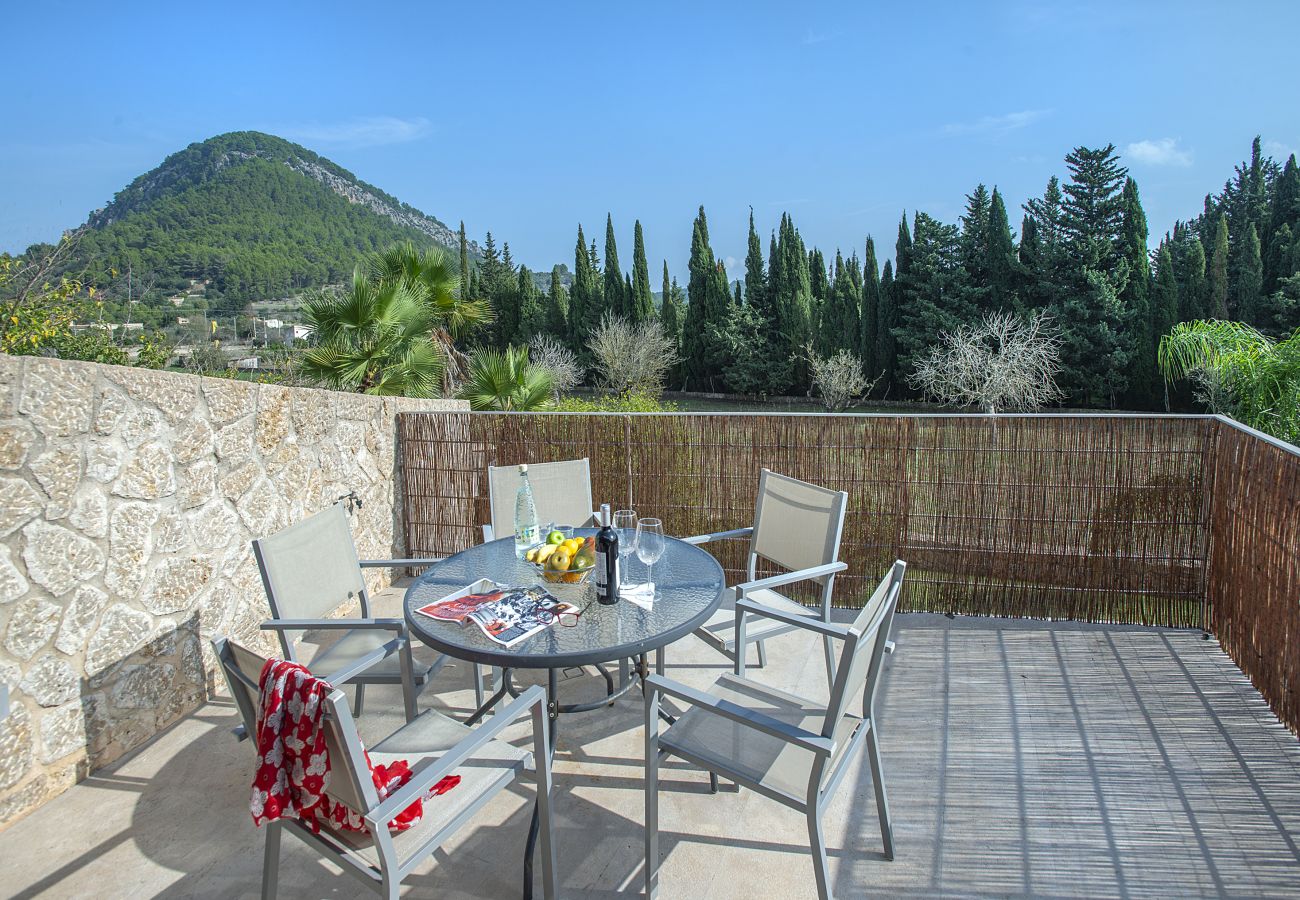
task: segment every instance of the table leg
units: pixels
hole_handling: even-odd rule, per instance
[[[533,860],[540,827],[539,810],[535,803],[525,847],[524,868],[524,900],[533,900]],[[555,753],[559,714],[557,673],[555,669],[548,669],[547,688],[547,712],[549,739],[549,752],[553,760]],[[508,683],[508,676],[504,683]]]
[[[471,727],[496,706],[505,696],[509,690],[510,678],[509,670],[503,670],[502,686],[497,690],[466,720],[464,724]]]

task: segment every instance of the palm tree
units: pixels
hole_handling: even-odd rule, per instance
[[[433,338],[441,347],[448,364],[444,373],[446,393],[451,393],[463,376],[470,359],[455,346],[477,330],[491,323],[495,316],[487,300],[463,298],[463,273],[458,273],[446,252],[436,247],[421,251],[408,242],[394,245],[385,250],[371,254],[365,262],[368,279],[377,284],[402,283],[413,293],[427,309],[434,323]]]
[[[1213,411],[1226,413],[1246,424],[1292,443],[1300,443],[1300,329],[1287,338],[1275,342],[1247,324],[1215,320],[1200,320],[1181,323],[1160,339],[1158,359],[1161,370],[1167,379],[1194,378],[1200,385],[1199,398],[1208,403]]]
[[[301,372],[336,389],[381,395],[438,396],[445,369],[441,348],[431,340],[433,318],[421,299],[403,282],[372,283],[358,267],[350,289],[342,291],[321,290],[308,299],[304,308],[304,318],[313,329],[318,345],[303,353]]]
[[[527,348],[511,346],[502,351],[483,349],[476,351],[470,361],[468,376],[461,388],[458,396],[469,401],[472,409],[479,411],[532,411],[544,409],[551,405],[554,391],[554,378],[549,369],[531,363]]]

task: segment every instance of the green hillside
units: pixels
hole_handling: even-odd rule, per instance
[[[131,272],[132,283],[170,292],[196,278],[209,280],[208,296],[217,311],[233,311],[250,301],[273,298],[346,277],[361,254],[403,240],[454,247],[456,234],[444,224],[397,200],[315,153],[280,138],[256,132],[235,132],[190,145],[126,186],[109,206],[92,214],[69,268],[85,271],[87,280],[117,294],[125,291],[124,273]]]

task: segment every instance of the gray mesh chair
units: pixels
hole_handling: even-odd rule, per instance
[[[594,523],[589,462],[587,458],[574,460],[527,464],[539,521],[543,526],[548,523],[582,526]],[[488,481],[491,524],[482,526],[485,541],[513,536],[515,504],[520,481],[518,466],[488,466]]]
[[[734,628],[743,633],[751,616],[770,618],[841,642],[839,664],[828,704],[822,704],[746,680],[744,654],[736,656],[735,674],[722,674],[706,693],[654,674],[645,680],[646,774],[646,896],[656,896],[658,864],[658,767],[661,754],[677,756],[718,776],[723,776],[806,815],[819,898],[832,897],[821,816],[865,740],[886,858],[893,859],[894,850],[873,705],[890,629],[907,565],[898,560],[851,624],[844,627],[740,599],[736,605]],[[660,734],[659,697],[674,697],[692,706],[665,731]],[[850,702],[861,692],[862,716],[850,714]]]
[[[430,709],[368,749],[359,738],[343,692],[335,689],[326,700],[326,740],[332,768],[326,794],[364,816],[369,833],[336,831],[324,826],[318,835],[294,818],[265,823],[266,838],[262,885],[263,900],[276,897],[281,833],[286,829],[386,898],[398,898],[401,881],[496,795],[523,775],[536,783],[544,896],[549,900],[556,895],[555,862],[550,813],[551,772],[545,712],[545,692],[538,686],[531,686],[486,724],[472,729]],[[265,659],[230,641],[221,638],[212,643],[248,734],[255,734],[259,710],[259,678]],[[383,802],[378,799],[365,759],[367,748],[372,762],[389,763],[402,758],[409,763],[414,777]],[[454,773],[462,777],[455,789],[426,801],[421,820],[409,830],[391,835],[386,824],[445,776]],[[532,717],[532,754],[497,739],[503,729],[524,717]],[[364,668],[384,658],[382,647],[354,661],[352,669]],[[499,846],[484,851],[500,859]]]
[[[441,655],[432,663],[416,666],[411,653],[405,622],[402,618],[373,618],[371,613],[370,600],[362,573],[364,567],[426,566],[436,560],[359,560],[343,504],[336,504],[275,534],[252,542],[273,618],[263,623],[262,628],[277,632],[285,658],[319,672],[338,672],[397,638],[396,648],[346,680],[356,686],[355,714],[361,715],[366,684],[402,684],[407,720],[416,716],[416,694],[446,661]],[[296,644],[306,630],[344,631],[336,642],[300,660]],[[360,602],[360,618],[328,618],[335,610],[354,599]]]
[[[796,616],[813,617],[820,615],[821,621],[829,623],[835,574],[848,568],[838,557],[848,495],[763,469],[761,470],[753,526],[724,532],[684,538],[686,543],[701,544],[722,540],[749,538],[746,581],[726,590],[719,610],[694,633],[732,660],[744,655],[737,652],[734,612],[738,599]],[[745,643],[757,643],[759,664],[766,665],[766,639],[793,631],[795,627],[775,618],[754,619],[745,633]],[[813,610],[780,593],[777,588],[803,581],[815,581],[821,585],[821,609]],[[789,571],[761,579],[757,578],[757,562],[761,558]],[[833,647],[829,636],[823,643],[829,681],[833,681]]]

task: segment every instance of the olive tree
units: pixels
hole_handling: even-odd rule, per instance
[[[678,361],[675,343],[666,333],[661,323],[656,318],[634,323],[620,316],[607,315],[592,333],[588,343],[598,379],[603,386],[619,394],[640,393],[657,397],[662,391],[666,375]]]

